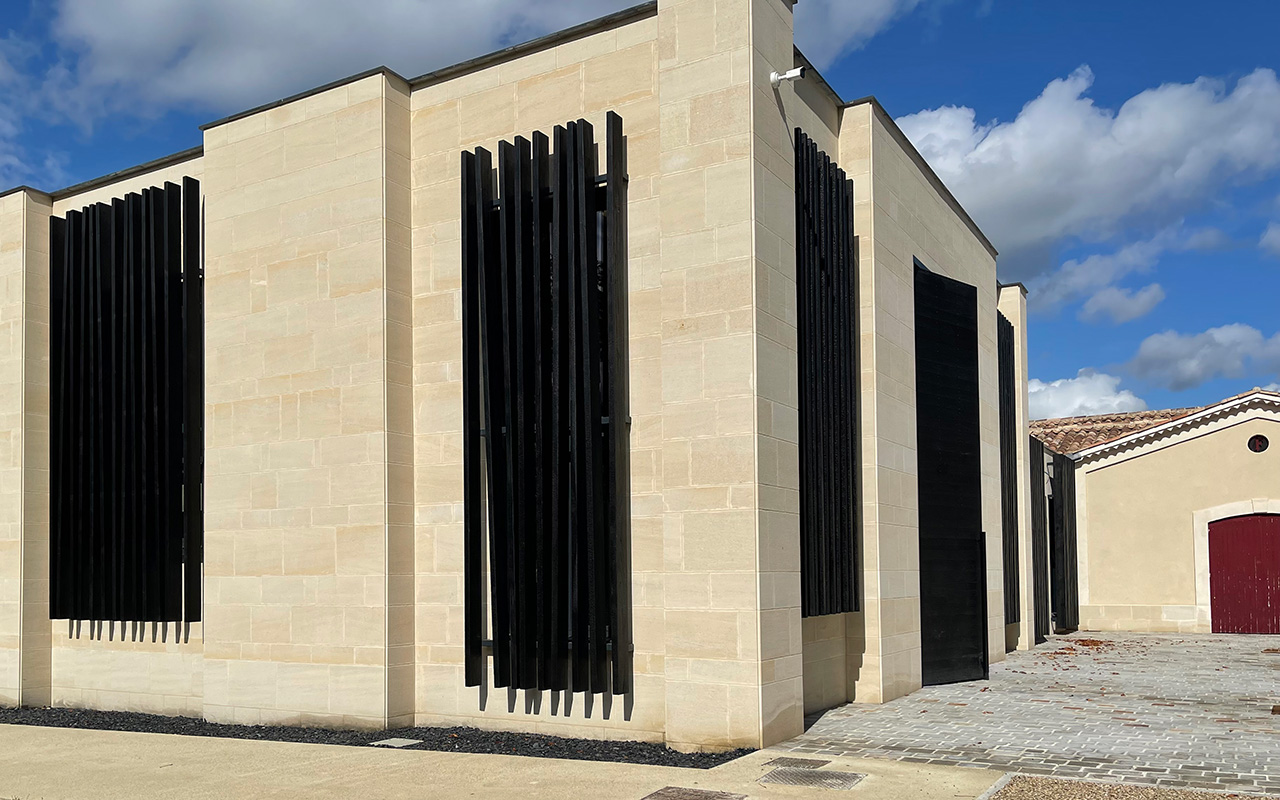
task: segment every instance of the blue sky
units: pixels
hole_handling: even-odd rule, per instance
[[[1033,413],[1052,415],[1197,405],[1280,380],[1280,316],[1272,310],[1280,285],[1280,52],[1280,2],[1237,0],[1206,14],[1203,3],[1178,0],[1056,4],[1006,0],[804,0],[797,7],[797,41],[844,98],[876,94],[1001,251],[1000,277],[1030,286]],[[381,63],[412,76],[625,7],[636,0],[307,0],[226,0],[203,4],[148,0],[0,0],[0,189],[21,183],[52,190],[201,143],[199,124]]]

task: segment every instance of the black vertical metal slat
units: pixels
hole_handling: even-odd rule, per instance
[[[550,161],[550,141],[545,134],[536,131],[533,136],[530,169],[530,226],[531,230],[529,274],[530,284],[529,344],[532,375],[529,389],[532,412],[532,525],[537,576],[533,600],[536,649],[537,681],[540,688],[550,688],[554,680],[552,603],[553,589],[548,584],[555,555],[552,545],[552,508],[549,490],[555,443],[550,439],[551,391],[552,384],[550,350],[551,299],[550,295],[551,263],[547,228],[550,208],[546,203]]]
[[[552,444],[552,468],[549,485],[551,510],[550,550],[552,555],[552,567],[549,578],[551,597],[549,656],[552,668],[545,688],[564,691],[572,687],[570,672],[572,661],[569,645],[572,632],[570,583],[573,573],[571,541],[573,476],[571,456],[572,404],[572,357],[570,304],[572,300],[570,259],[572,140],[567,127],[558,126],[553,131],[555,152],[552,165],[551,272],[550,276],[551,310],[549,333],[551,360],[551,427],[548,438]]]
[[[516,457],[512,464],[516,490],[513,497],[516,591],[514,598],[516,629],[516,688],[538,689],[536,624],[537,570],[537,516],[534,501],[535,453],[533,445],[536,435],[533,420],[536,380],[532,363],[534,342],[533,320],[533,234],[531,222],[533,194],[531,188],[532,152],[531,143],[523,137],[516,137],[509,166],[512,173],[512,212],[513,248],[509,284],[512,288],[510,313],[513,386],[511,391],[514,426],[511,440]]]
[[[503,338],[500,306],[494,309],[490,300],[501,297],[501,272],[495,265],[499,260],[488,255],[490,247],[500,247],[498,230],[500,222],[492,212],[494,197],[490,179],[492,172],[491,154],[479,147],[476,151],[476,168],[480,178],[480,213],[485,218],[481,227],[485,256],[477,261],[479,282],[482,299],[480,303],[482,353],[481,357],[485,424],[485,457],[488,468],[488,520],[490,563],[489,576],[492,626],[491,631],[495,686],[506,687],[510,682],[508,591],[506,583],[507,511],[503,504],[506,499],[506,460],[502,426],[505,391],[502,363]]]
[[[99,207],[95,205],[85,208],[86,237],[84,276],[86,310],[85,367],[85,410],[83,434],[86,442],[86,462],[84,468],[86,495],[86,516],[84,522],[87,536],[89,556],[87,562],[88,601],[85,618],[100,621],[104,605],[102,573],[105,567],[105,545],[101,523],[102,474],[99,459],[98,433],[101,423],[99,397],[101,392],[100,373],[99,334],[102,328],[100,302],[100,270]]]
[[[797,127],[795,133],[794,180],[796,196],[796,230],[795,234],[797,309],[798,419],[799,450],[798,455],[800,532],[801,596],[802,616],[811,616],[814,608],[810,536],[808,532],[811,518],[808,487],[813,474],[810,464],[812,449],[806,446],[810,436],[811,418],[808,405],[812,392],[811,367],[814,361],[809,355],[809,296],[808,221],[807,186],[809,177],[807,136]]]
[[[1045,480],[1045,449],[1043,443],[1034,437],[1030,437],[1029,453],[1030,469],[1030,502],[1032,541],[1034,604],[1035,617],[1034,636],[1036,644],[1044,642],[1050,632],[1051,616],[1049,589],[1048,519]]]
[[[141,489],[143,511],[139,516],[145,543],[143,554],[145,560],[147,621],[158,621],[163,613],[163,542],[160,535],[160,483],[158,454],[160,450],[157,372],[157,340],[160,335],[157,325],[156,273],[162,250],[160,241],[161,207],[158,189],[148,188],[143,191],[143,254],[141,273],[141,308],[142,332],[140,347],[142,425],[141,458],[143,465]]]
[[[50,498],[61,499],[66,497],[66,464],[62,451],[67,429],[64,415],[65,393],[62,371],[65,365],[64,349],[67,338],[64,328],[68,317],[63,306],[67,297],[66,264],[66,249],[67,231],[65,218],[52,217],[50,221],[50,463]],[[68,618],[69,604],[65,594],[70,585],[63,573],[67,560],[63,538],[66,511],[64,502],[54,501],[50,508],[50,579],[49,594],[51,619]]]
[[[125,438],[124,459],[130,478],[123,489],[127,521],[124,546],[126,554],[125,580],[133,589],[129,596],[129,619],[136,621],[148,620],[147,588],[149,575],[146,560],[148,543],[143,475],[144,427],[144,407],[145,388],[142,382],[142,335],[144,328],[143,301],[143,264],[146,257],[144,205],[141,194],[133,193],[126,196],[126,250],[129,267],[124,274],[124,331],[126,356],[124,367],[124,426]]]
[[[166,181],[161,193],[163,210],[162,243],[163,258],[159,267],[161,314],[160,358],[163,447],[160,453],[163,475],[161,533],[165,541],[163,621],[182,622],[183,577],[182,460],[182,423],[185,410],[182,369],[183,358],[181,317],[182,305],[181,283],[182,247],[182,204],[181,187]]]
[[[105,618],[114,621],[123,619],[122,610],[124,586],[121,576],[123,557],[120,546],[119,494],[124,476],[118,472],[116,458],[119,447],[119,428],[116,422],[119,417],[117,383],[119,379],[118,359],[119,345],[117,332],[119,324],[118,297],[118,272],[121,264],[119,235],[122,221],[117,219],[117,200],[109,206],[101,204],[103,256],[101,262],[103,321],[101,366],[103,373],[101,407],[106,424],[98,435],[105,440],[101,460],[105,485],[102,523],[106,533],[108,556],[104,577],[107,586]]]
[[[185,410],[183,436],[183,483],[182,502],[184,547],[183,552],[183,617],[186,622],[196,622],[202,619],[204,416],[204,355],[203,270],[199,181],[186,176],[182,184],[182,305],[184,360],[184,386]]]
[[[480,686],[484,676],[483,647],[483,559],[484,519],[483,510],[482,415],[481,406],[484,389],[481,380],[481,326],[480,297],[483,290],[481,261],[484,257],[484,223],[487,210],[481,203],[482,188],[489,178],[479,172],[476,154],[463,151],[461,165],[462,191],[463,195],[461,228],[462,248],[463,406],[464,509],[464,658],[465,686]]]
[[[517,640],[521,573],[516,545],[519,539],[515,510],[519,504],[516,475],[520,465],[516,451],[519,438],[515,417],[515,406],[518,401],[514,346],[514,305],[515,253],[517,246],[516,212],[518,205],[514,148],[509,142],[500,142],[498,151],[500,195],[500,239],[499,276],[495,300],[501,314],[497,315],[498,349],[495,354],[500,360],[504,387],[499,421],[490,420],[490,428],[500,426],[500,439],[504,453],[504,467],[501,476],[504,499],[500,508],[505,517],[504,527],[502,576],[506,614],[505,638],[507,642],[506,659],[507,686],[518,687],[518,665],[519,649]]]
[[[583,323],[578,284],[581,240],[579,236],[579,180],[578,123],[571,122],[566,125],[566,149],[563,155],[564,182],[561,189],[566,194],[561,223],[564,227],[565,247],[560,253],[564,263],[564,287],[563,298],[567,311],[565,364],[567,371],[563,388],[568,395],[569,485],[569,509],[567,517],[570,644],[570,686],[574,692],[590,691],[587,639],[589,635],[589,619],[585,606],[589,599],[584,571],[585,555],[585,494],[584,465],[586,449],[581,390],[584,380],[581,359],[581,342]]]
[[[842,484],[842,502],[846,511],[845,528],[846,534],[839,539],[843,544],[839,581],[842,590],[839,599],[842,608],[857,609],[855,540],[858,535],[859,497],[857,490],[857,469],[858,403],[856,377],[858,361],[855,334],[857,330],[856,255],[853,245],[852,186],[843,170],[839,172],[840,224],[842,233],[840,247],[841,311],[838,322],[843,354],[837,363],[841,380],[841,427],[839,440],[843,459],[840,477]]]
[[[1002,314],[997,314],[997,324],[1001,490],[1004,593],[1004,611],[1006,624],[1018,623],[1020,619],[1020,610],[1018,518],[1018,475],[1016,453],[1018,438],[1016,418],[1015,353],[1014,329],[1011,322]]]
[[[1053,500],[1051,507],[1049,540],[1052,608],[1055,629],[1060,633],[1078,628],[1079,619],[1076,541],[1074,481],[1074,462],[1066,455],[1054,453],[1052,474]]]
[[[602,401],[603,302],[599,270],[598,228],[599,194],[596,188],[596,162],[594,131],[589,123],[579,119],[577,153],[579,211],[576,219],[579,241],[577,282],[582,316],[580,354],[583,372],[580,386],[584,438],[581,449],[583,456],[583,534],[586,541],[585,573],[587,590],[588,637],[587,641],[591,691],[598,693],[608,690],[610,660],[607,649],[608,588],[612,581],[608,574],[606,542],[610,527],[606,518],[608,475],[605,462],[606,443],[603,418],[607,410]]]
[[[628,165],[622,117],[610,111],[606,117],[607,187],[606,216],[607,341],[609,347],[607,372],[609,425],[608,429],[609,499],[609,561],[614,589],[609,606],[609,627],[612,646],[612,690],[616,695],[631,692],[633,683],[632,626],[629,611],[631,607],[630,458],[629,352],[627,202]]]
[[[85,224],[82,212],[70,212],[68,216],[70,261],[68,272],[68,315],[70,330],[68,353],[68,397],[70,408],[68,424],[69,445],[67,466],[70,477],[69,520],[67,534],[72,600],[71,617],[86,620],[88,603],[86,562],[89,557],[85,537],[74,535],[82,530],[86,516],[86,488],[83,481],[87,458],[83,415],[85,407],[83,392],[85,367],[84,348],[87,314],[83,300],[85,296],[84,278],[87,273],[84,262]]]

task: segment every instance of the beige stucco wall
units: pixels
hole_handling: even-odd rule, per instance
[[[1081,611],[1081,629],[1089,630],[1210,632],[1211,623],[1208,593],[1207,526],[1211,520],[1255,512],[1280,513],[1280,397],[1266,403],[1255,404],[1156,441],[1081,462],[1077,472],[1077,486]],[[1266,435],[1273,445],[1260,455],[1247,450],[1246,442],[1254,434]]]

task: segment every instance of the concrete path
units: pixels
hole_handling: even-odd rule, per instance
[[[849,705],[828,712],[802,736],[778,748],[808,754],[887,758],[916,763],[964,765],[1070,778],[1086,778],[1162,786],[1280,794],[1280,715],[1273,715],[1273,706],[1280,705],[1280,636],[1112,634],[1089,633],[1055,639],[1031,651],[1017,652],[993,668],[990,681],[931,687],[881,706]]]
[[[753,798],[816,798],[952,800],[979,797],[999,779],[1001,773],[879,760],[836,759],[828,768],[863,773],[868,776],[849,792],[758,784],[757,780],[769,770],[764,763],[782,754],[765,750],[708,771],[608,763],[303,744],[0,725],[0,798],[26,800],[135,800],[172,797],[184,800],[295,798],[310,800],[419,800],[426,798],[620,798],[637,800],[668,786],[713,790]]]

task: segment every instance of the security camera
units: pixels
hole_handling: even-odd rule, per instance
[[[802,66],[782,74],[775,72],[771,73],[770,80],[772,86],[776,89],[785,81],[790,82],[801,80],[806,76],[807,68]]]

